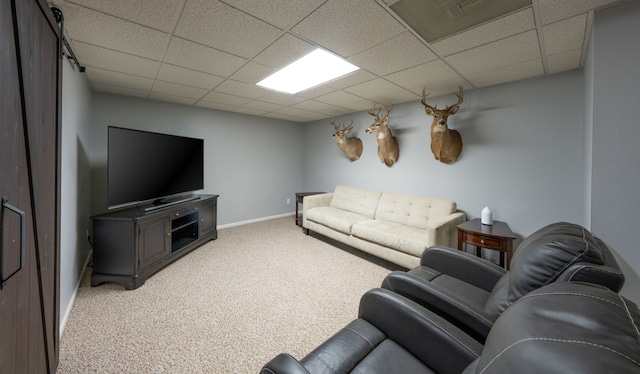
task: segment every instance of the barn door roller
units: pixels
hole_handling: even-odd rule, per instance
[[[2,209],[0,222],[2,226],[2,230],[4,228],[5,212],[6,211],[12,212],[20,216],[20,260],[18,269],[17,269],[7,276],[2,273],[3,268],[2,263],[4,248],[4,239],[0,237],[0,289],[4,289],[7,281],[22,269],[25,255],[25,213],[19,209],[9,204],[7,197],[2,197]]]

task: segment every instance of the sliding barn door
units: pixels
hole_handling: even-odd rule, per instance
[[[59,169],[61,61],[59,51],[59,28],[44,0],[0,0],[0,195],[2,199],[0,247],[0,373],[55,373],[58,362],[59,320]]]

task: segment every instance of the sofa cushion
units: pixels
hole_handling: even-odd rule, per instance
[[[337,208],[368,217],[369,219],[373,219],[381,194],[380,192],[355,187],[340,185],[335,188],[330,204],[331,207]]]
[[[370,218],[359,214],[333,207],[317,207],[308,210],[306,213],[307,220],[318,223],[345,234],[350,235],[352,230],[353,225],[359,222],[371,220]]]
[[[450,200],[410,195],[394,193],[383,193],[380,198],[375,214],[375,219],[380,220],[397,223],[423,229],[427,229],[429,220],[436,220],[448,216],[456,211],[456,203]]]
[[[559,222],[543,227],[526,238],[516,249],[509,274],[510,282],[508,301],[512,303],[531,291],[550,283],[555,282],[561,273],[574,263],[581,261],[596,264],[603,264],[603,258],[599,248],[599,244],[590,232],[583,227],[578,225],[564,222]]]
[[[351,230],[351,234],[356,237],[371,242],[419,257],[426,248],[428,237],[427,230],[420,229],[404,225],[398,223],[376,220],[369,220],[354,224]]]

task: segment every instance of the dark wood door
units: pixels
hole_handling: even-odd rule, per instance
[[[54,373],[58,363],[59,322],[59,191],[60,97],[61,61],[59,53],[59,28],[45,2],[40,0],[0,0],[0,195],[4,200],[1,212],[0,270],[3,280],[0,290],[0,373]]]
[[[140,270],[154,263],[167,257],[171,252],[171,219],[167,216],[163,216],[152,220],[146,221],[139,223],[139,251],[141,259]]]

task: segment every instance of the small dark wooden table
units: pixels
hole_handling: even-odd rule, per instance
[[[457,226],[458,234],[458,250],[464,250],[464,244],[470,244],[476,246],[476,255],[481,257],[481,248],[496,250],[500,252],[500,266],[505,267],[505,262],[503,254],[506,254],[506,269],[509,269],[513,251],[513,241],[516,237],[510,228],[505,222],[497,221],[493,221],[493,225],[483,225],[479,217],[461,224]]]
[[[295,193],[296,199],[295,221],[295,225],[302,227],[302,216],[299,216],[299,204],[302,204],[303,202],[304,197],[306,196],[325,193],[326,192],[297,192],[299,193]]]

